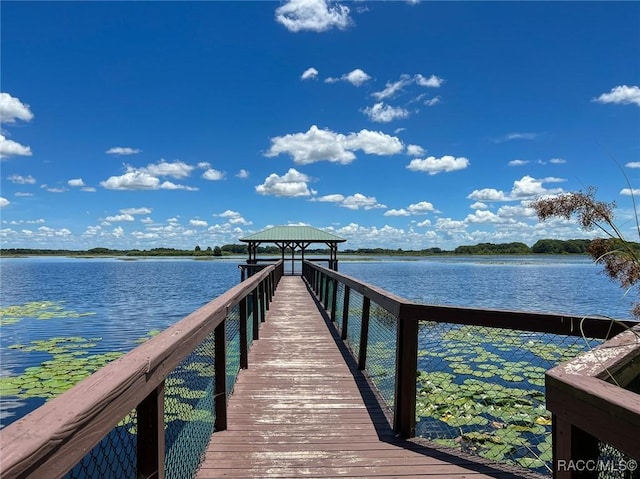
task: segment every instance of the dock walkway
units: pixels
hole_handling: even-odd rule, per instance
[[[207,448],[205,459],[196,477],[200,479],[223,477],[255,478],[336,477],[436,477],[482,479],[490,477],[508,478],[513,475],[394,437],[386,417],[353,360],[344,354],[345,348],[335,340],[336,336],[301,277],[287,275],[281,279],[260,332],[260,339],[254,343],[249,354],[249,368],[240,372],[228,405],[228,430],[215,432]]]

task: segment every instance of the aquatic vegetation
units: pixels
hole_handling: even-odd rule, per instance
[[[423,329],[424,348],[419,353],[420,369],[417,380],[417,429],[421,435],[441,445],[495,460],[512,463],[542,472],[551,460],[551,414],[545,409],[544,374],[547,369],[560,362],[582,353],[588,346],[547,335],[511,330],[448,325],[444,332],[441,326],[432,325]]]
[[[119,352],[110,352],[98,354],[90,354],[90,350],[100,342],[103,338],[86,338],[76,336],[72,337],[55,337],[44,340],[35,340],[26,345],[20,344],[11,345],[8,349],[14,349],[26,352],[40,352],[49,353],[52,357],[39,365],[26,368],[21,375],[0,377],[0,396],[11,396],[19,398],[31,398],[38,397],[50,399],[62,393],[124,353]]]
[[[48,301],[34,301],[20,305],[16,305],[0,308],[0,326],[5,326],[17,323],[25,318],[32,318],[45,320],[59,318],[76,318],[93,315],[96,313],[88,312],[78,312],[71,310],[66,310],[62,302]]]

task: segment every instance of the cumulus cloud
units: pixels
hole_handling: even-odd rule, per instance
[[[626,167],[634,169],[636,168],[640,168],[640,162],[629,162],[625,164]]]
[[[425,149],[418,145],[415,145],[411,144],[406,147],[406,154],[409,156],[417,157],[421,156],[425,154]]]
[[[604,104],[608,103],[621,104],[633,104],[640,106],[640,86],[632,86],[622,85],[612,88],[610,92],[601,94],[599,97],[593,99],[593,101]]]
[[[320,161],[327,161],[348,164],[356,158],[354,151],[361,150],[368,154],[389,155],[400,153],[404,148],[402,143],[398,138],[379,132],[364,130],[346,135],[324,129],[322,130],[314,125],[307,132],[290,134],[271,139],[271,147],[264,155],[268,157],[274,157],[284,153],[291,155],[296,164],[308,164]]]
[[[334,3],[327,0],[288,0],[286,3],[276,9],[275,15],[276,21],[282,24],[291,32],[307,31],[322,32],[329,30],[333,28],[345,29],[352,23],[349,15],[350,11],[348,7],[344,5]]]
[[[137,154],[141,152],[141,150],[139,149],[127,147],[112,147],[106,151],[107,154],[118,155],[124,155],[122,156]]]
[[[389,209],[391,210],[387,210],[384,214],[384,216],[410,216],[410,214],[407,210],[403,209]]]
[[[135,219],[132,215],[128,214],[122,214],[118,215],[105,217],[104,221],[109,222],[135,221],[133,220]]]
[[[9,205],[10,203],[10,201],[3,197],[0,197],[0,208],[3,208]]]
[[[196,219],[192,219],[190,220],[190,224],[191,226],[200,227],[207,227],[208,225],[207,221],[203,220]]]
[[[529,163],[529,161],[525,160],[516,159],[516,160],[509,161],[508,166],[521,166],[525,165]]]
[[[466,197],[470,199],[484,202],[513,201],[533,198],[546,195],[552,195],[562,193],[562,188],[553,188],[551,189],[544,187],[544,183],[555,183],[564,182],[565,180],[560,178],[550,177],[539,179],[534,178],[528,175],[526,175],[520,179],[514,181],[511,191],[508,194],[503,191],[492,188],[487,188],[475,190]]]
[[[29,107],[29,105],[23,104],[19,99],[14,97],[7,93],[2,92],[0,95],[0,123],[15,123],[16,119],[24,121],[28,121],[32,120],[34,116]]]
[[[553,158],[548,161],[552,164],[565,164],[566,162],[566,160],[561,158]]]
[[[347,197],[338,205],[349,209],[356,210],[361,209],[368,210],[376,208],[386,208],[386,206],[382,204],[378,203],[375,197],[368,197],[359,193],[355,194]]]
[[[467,168],[469,164],[469,159],[462,157],[454,157],[446,154],[445,156],[438,158],[431,156],[425,159],[413,159],[407,166],[408,169],[412,171],[426,172],[433,175],[443,172],[448,172],[460,170]]]
[[[76,178],[78,179],[72,179],[67,182],[68,185],[72,187],[84,187],[85,185],[84,181],[80,178]]]
[[[222,213],[216,216],[219,216],[227,219],[228,223],[234,225],[251,225],[253,222],[248,221],[238,212],[231,210],[227,210]]]
[[[620,191],[620,195],[629,196],[640,196],[640,189],[635,189],[625,188]]]
[[[432,75],[427,78],[420,74],[417,74],[415,77],[416,84],[420,86],[426,87],[439,88],[444,81],[443,79],[436,76],[437,75]]]
[[[329,194],[331,195],[326,195],[318,197],[313,198],[311,201],[338,203],[343,202],[345,198],[343,195],[339,194]]]
[[[325,80],[326,83],[334,83],[339,81],[343,81],[348,82],[355,86],[359,87],[367,81],[371,79],[369,75],[359,68],[352,71],[337,78],[330,77]]]
[[[274,173],[268,176],[262,184],[255,187],[256,192],[263,195],[269,195],[285,197],[298,197],[311,196],[312,192],[308,187],[308,183],[312,180],[306,175],[299,172],[291,167],[285,175],[281,176]]]
[[[407,118],[409,115],[409,111],[401,107],[393,107],[382,102],[378,102],[371,107],[364,108],[364,113],[371,121],[383,123],[387,123],[397,119]]]
[[[136,215],[149,214],[153,211],[152,210],[151,208],[143,207],[140,207],[136,208],[129,208],[119,209],[120,213],[131,215]]]
[[[437,96],[430,99],[425,100],[424,103],[425,106],[434,106],[440,103],[441,101],[441,97],[439,96]]]
[[[300,76],[301,80],[316,79],[319,73],[318,70],[312,67],[310,67],[302,73],[301,78]]]
[[[249,177],[249,171],[245,169],[241,169],[235,176],[242,179],[245,179]]]
[[[168,181],[161,182],[159,177],[163,177],[184,178],[189,176],[194,167],[178,160],[172,163],[162,160],[156,164],[150,164],[146,167],[138,168],[126,165],[125,174],[118,176],[112,176],[106,180],[99,183],[104,188],[118,190],[155,190],[159,189],[178,190],[196,191],[196,188],[178,184]]]
[[[433,204],[426,201],[422,201],[417,203],[409,205],[407,209],[411,214],[418,215],[436,211]]]
[[[7,158],[13,156],[31,156],[32,154],[31,150],[29,146],[25,146],[19,143],[12,140],[7,139],[4,135],[0,134],[0,159]]]
[[[35,184],[36,182],[35,178],[34,178],[30,175],[23,177],[24,176],[13,174],[15,175],[10,175],[7,179],[10,181],[15,184]]]
[[[221,180],[224,179],[225,175],[224,173],[218,170],[211,168],[209,168],[203,173],[202,178],[213,181]]]

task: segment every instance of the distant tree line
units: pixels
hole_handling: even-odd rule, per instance
[[[524,243],[516,242],[498,244],[486,243],[458,247],[453,250],[445,250],[436,247],[418,250],[411,250],[380,248],[369,248],[347,249],[340,251],[341,254],[367,255],[408,256],[451,255],[510,255],[545,254],[587,254],[592,240],[586,239],[559,240],[555,239],[542,239],[530,247]],[[121,250],[98,247],[86,250],[12,248],[0,249],[0,256],[11,256],[56,255],[63,256],[178,256],[199,257],[206,256],[217,257],[237,255],[247,255],[247,244],[227,244],[222,246],[208,247],[204,249],[197,245],[191,250],[186,250],[171,248],[153,248],[149,250],[132,249],[128,250]],[[258,247],[258,254],[269,255],[281,255],[280,247],[272,246]],[[329,254],[329,249],[325,248],[304,250],[306,254]],[[640,243],[627,242],[632,248],[640,252]],[[291,253],[290,249],[286,249],[284,253]]]

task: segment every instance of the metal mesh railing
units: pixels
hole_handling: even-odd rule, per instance
[[[337,288],[335,313],[335,319],[337,327],[341,330],[343,326],[343,315],[344,303],[345,287],[343,283],[338,282]]]
[[[132,411],[123,421],[106,436],[72,469],[65,475],[63,479],[121,478],[136,478],[137,456],[136,412]]]
[[[227,399],[232,392],[238,374],[240,370],[240,319],[240,309],[237,304],[234,308],[229,311],[226,322],[226,340],[227,344],[226,349],[227,360],[226,365],[226,383]]]
[[[363,300],[363,296],[359,293],[351,289],[349,303],[347,327],[347,342],[352,352],[356,358],[358,357],[360,348],[360,338],[362,323]]]
[[[570,359],[597,345],[600,341],[571,336],[475,326],[462,326],[449,323],[422,322],[420,326],[419,339],[419,369],[416,410],[417,421],[416,433],[439,444],[486,458],[524,467],[547,475],[551,470],[551,414],[545,409],[544,375],[546,371],[560,362]]]
[[[396,355],[397,339],[397,318],[386,310],[375,303],[371,303],[366,366],[366,370],[390,410],[394,407]]]
[[[215,352],[214,347],[214,333],[211,333],[167,378],[165,384],[165,441],[166,445],[165,464],[165,478],[170,479],[180,479],[194,476],[200,462],[201,456],[213,432],[214,420],[214,380],[215,376],[214,365]]]

